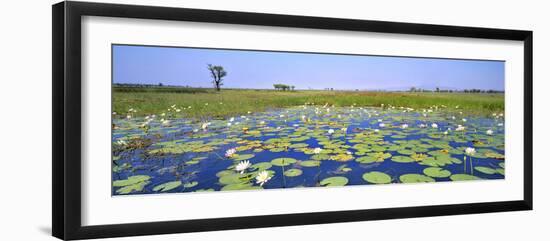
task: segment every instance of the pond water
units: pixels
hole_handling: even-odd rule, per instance
[[[432,108],[416,110],[396,107],[384,108],[305,106],[273,110],[222,119],[212,119],[204,122],[182,118],[163,120],[158,116],[143,118],[113,118],[112,151],[112,195],[236,190],[334,186],[426,182],[460,181],[504,178],[504,118],[499,114],[484,116],[465,115],[453,108]]]

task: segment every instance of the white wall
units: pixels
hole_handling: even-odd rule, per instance
[[[201,233],[155,236],[154,240],[250,240],[254,239],[271,240],[296,240],[300,238],[320,240],[350,239],[373,240],[444,240],[483,239],[492,240],[515,239],[532,240],[548,238],[547,228],[550,217],[550,197],[546,173],[550,168],[550,161],[545,159],[545,136],[550,135],[546,122],[550,116],[545,104],[550,102],[550,96],[546,93],[550,76],[546,54],[550,54],[550,26],[545,1],[476,1],[464,0],[453,2],[437,0],[362,1],[278,0],[267,1],[249,0],[204,0],[178,1],[172,0],[156,1],[120,0],[111,2],[174,5],[183,7],[292,14],[425,23],[534,30],[534,86],[535,118],[534,122],[535,210],[528,212],[517,212],[364,222]],[[0,181],[0,240],[53,240],[48,233],[51,228],[51,173],[51,14],[50,6],[54,1],[35,0],[3,2],[0,15],[0,57],[1,61],[0,78],[1,83],[0,102]],[[152,237],[133,237],[119,240],[151,240]]]

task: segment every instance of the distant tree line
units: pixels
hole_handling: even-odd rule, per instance
[[[296,87],[292,85],[280,84],[273,84],[273,86],[276,90],[280,90],[284,91],[291,90],[293,91],[295,88]]]
[[[426,89],[411,87],[409,91],[410,92],[429,92],[454,93],[452,92],[461,93],[459,92],[468,93],[504,93],[504,91],[494,90],[488,89],[490,90],[474,89],[455,90],[445,89],[441,89],[438,87],[437,86],[435,90],[430,90]]]

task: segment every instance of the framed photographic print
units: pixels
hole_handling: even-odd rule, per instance
[[[358,221],[523,210],[532,210],[532,31],[526,31],[222,11],[66,1],[53,5],[53,235],[62,239],[78,239]]]

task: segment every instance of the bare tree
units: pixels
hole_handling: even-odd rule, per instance
[[[209,64],[208,65],[208,69],[211,73],[211,78],[212,76],[213,80],[212,82],[217,91],[220,91],[220,88],[223,84],[223,76],[224,78],[227,74],[227,73],[222,66],[217,66]]]

